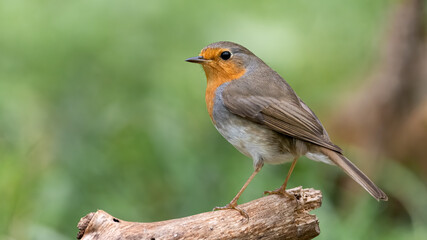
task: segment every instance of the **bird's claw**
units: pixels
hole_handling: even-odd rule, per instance
[[[238,211],[241,215],[247,219],[249,219],[249,215],[242,209],[238,207],[237,208],[237,204],[230,203],[225,206],[221,207],[216,207],[212,210],[214,211],[219,210],[223,210],[232,209]]]
[[[264,191],[264,195],[270,195],[274,194],[279,195],[288,196],[288,197],[293,199],[294,198],[295,198],[294,194],[288,193],[285,188],[284,188],[281,187],[277,189],[272,191]]]

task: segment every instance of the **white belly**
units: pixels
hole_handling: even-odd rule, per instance
[[[265,162],[271,164],[279,164],[293,160],[294,156],[288,149],[284,143],[285,140],[290,141],[283,136],[266,127],[245,119],[233,114],[226,109],[222,101],[222,92],[228,83],[225,83],[217,88],[216,92],[215,103],[213,109],[213,116],[214,124],[220,134],[243,154],[253,159],[254,168],[255,167]]]
[[[292,161],[294,156],[289,152],[279,151],[277,146],[281,143],[272,143],[271,136],[275,134],[272,130],[262,127],[259,125],[251,122],[248,124],[245,119],[233,119],[233,120],[216,127],[222,136],[243,154],[253,159],[254,166],[260,163],[260,161],[270,164],[279,164]],[[242,120],[246,124],[242,124]]]

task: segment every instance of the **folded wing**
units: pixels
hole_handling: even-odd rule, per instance
[[[331,142],[328,135],[318,119],[315,115],[296,95],[290,87],[280,86],[280,84],[286,84],[284,81],[279,83],[276,81],[269,85],[263,86],[258,86],[255,84],[246,84],[243,78],[229,83],[224,89],[222,95],[225,107],[231,112],[239,116],[264,125],[277,132],[324,147],[340,153],[343,151]]]

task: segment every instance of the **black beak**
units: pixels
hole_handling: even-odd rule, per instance
[[[185,60],[185,61],[193,63],[198,63],[200,64],[206,61],[208,61],[201,56],[196,56],[198,57],[192,57]]]

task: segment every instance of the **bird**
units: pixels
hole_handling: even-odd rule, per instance
[[[239,211],[243,216],[248,217],[247,213],[238,207],[237,201],[254,177],[260,171],[264,164],[280,164],[288,162],[292,162],[284,182],[277,190],[263,192],[267,194],[275,194],[291,196],[286,191],[286,186],[299,157],[304,156],[312,160],[338,166],[377,200],[388,201],[387,195],[378,187],[357,167],[343,154],[343,150],[332,142],[327,132],[313,111],[302,101],[291,87],[282,77],[248,49],[236,43],[228,41],[221,41],[210,44],[202,49],[198,56],[186,59],[187,62],[200,64],[205,72],[207,83],[205,98],[208,113],[215,127],[224,138],[243,154],[252,159],[254,171],[234,198],[226,206],[213,208],[214,210],[231,209]]]

